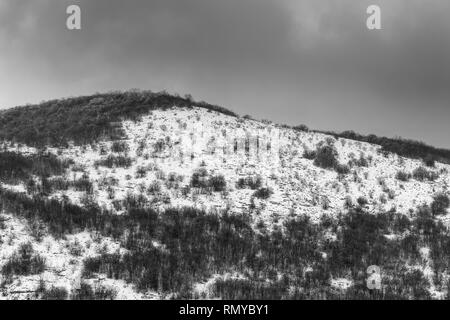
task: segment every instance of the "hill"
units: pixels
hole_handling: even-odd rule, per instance
[[[162,94],[131,92],[75,98],[4,111],[0,120],[9,127],[0,131],[4,141],[0,146],[0,265],[2,298],[71,299],[161,299],[165,298],[284,299],[448,299],[450,231],[449,198],[450,166],[439,161],[424,161],[413,156],[404,157],[377,144],[339,136],[239,117],[222,108]],[[382,291],[367,288],[367,268],[373,265],[381,267]],[[21,134],[13,127],[28,112],[22,128],[28,134]],[[48,129],[49,119],[59,119],[58,125]]]
[[[67,145],[69,141],[79,144],[85,144],[94,143],[103,138],[115,139],[121,137],[122,133],[116,125],[119,121],[131,119],[135,120],[152,110],[159,109],[163,110],[175,106],[190,108],[194,106],[213,111],[217,111],[227,115],[236,116],[233,112],[221,107],[202,102],[195,102],[188,96],[184,98],[172,95],[165,92],[155,93],[148,91],[136,91],[116,92],[48,101],[37,105],[29,105],[0,111],[0,139],[8,140],[33,146],[42,146],[47,145],[58,146]]]

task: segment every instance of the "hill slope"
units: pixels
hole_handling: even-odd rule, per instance
[[[439,162],[426,166],[421,160],[407,158],[388,152],[378,145],[238,117],[231,112],[204,104],[196,105],[181,97],[171,101],[166,95],[133,93],[129,99],[106,96],[87,97],[2,112],[0,135],[5,140],[0,155],[0,201],[2,207],[1,240],[2,291],[5,298],[25,297],[116,298],[197,298],[201,297],[238,298],[443,298],[448,295],[449,233],[448,191],[450,166]],[[366,285],[366,270],[371,264],[382,267],[382,291],[369,291]],[[14,125],[26,113],[25,132],[14,131]],[[45,118],[61,120],[55,127],[48,127]]]

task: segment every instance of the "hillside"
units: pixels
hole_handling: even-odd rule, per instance
[[[194,102],[190,96],[182,97],[171,95],[165,92],[154,93],[150,91],[135,91],[116,92],[71,98],[52,100],[36,105],[29,105],[0,111],[0,139],[8,140],[33,146],[66,146],[69,141],[78,145],[94,143],[103,138],[116,139],[121,137],[122,133],[117,124],[126,119],[136,119],[150,111],[156,109],[163,110],[175,106],[189,108],[193,106],[215,111],[232,116],[237,116],[234,113],[221,107],[202,102]]]
[[[128,92],[51,101],[40,105],[15,108],[0,113],[0,238],[1,298],[72,299],[254,298],[259,299],[439,299],[448,298],[450,245],[450,227],[449,203],[450,165],[443,163],[445,152],[434,157],[435,148],[404,153],[376,144],[308,130],[304,127],[295,128],[240,117],[223,108],[161,93]],[[369,290],[366,285],[366,270],[371,264],[381,267],[383,290]]]

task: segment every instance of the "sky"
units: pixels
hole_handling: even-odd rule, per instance
[[[241,114],[291,125],[305,124],[314,129],[341,131],[352,130],[362,133],[415,139],[440,147],[450,148],[450,0],[163,0],[0,0],[0,109],[57,98],[135,88],[191,95],[196,99],[223,106]],[[66,25],[66,7],[75,3],[81,7],[81,30],[67,30]],[[371,3],[381,7],[381,30],[368,30],[366,26],[367,8]]]

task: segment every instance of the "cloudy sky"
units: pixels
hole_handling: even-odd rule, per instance
[[[312,128],[338,131],[352,129],[359,132],[412,138],[450,149],[450,0],[169,0],[0,0],[0,109],[55,98],[120,89],[139,88],[183,94],[190,93],[197,99],[225,106],[239,113],[289,124],[306,124]],[[79,4],[82,11],[82,31],[66,30],[66,7],[71,4]],[[366,28],[366,8],[371,4],[378,4],[382,11],[382,30],[372,32]]]

